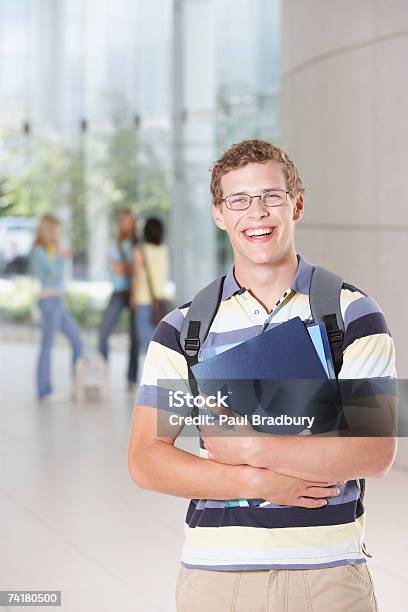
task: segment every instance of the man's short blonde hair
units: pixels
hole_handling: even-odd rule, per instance
[[[296,167],[284,149],[267,141],[258,139],[246,140],[233,145],[227,150],[223,154],[215,163],[212,168],[211,183],[210,187],[214,206],[220,206],[222,199],[221,177],[231,171],[243,167],[251,163],[263,163],[269,161],[276,161],[283,165],[289,193],[293,198],[304,192],[304,187],[298,171]]]

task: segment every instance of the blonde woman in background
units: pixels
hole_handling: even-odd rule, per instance
[[[137,332],[142,351],[146,353],[148,345],[153,335],[156,326],[153,319],[153,299],[162,300],[165,296],[165,286],[168,279],[168,254],[166,246],[162,244],[164,236],[164,225],[159,219],[151,217],[146,221],[144,229],[144,243],[142,247],[135,250],[134,263],[134,272],[132,282],[132,304],[134,308]],[[149,278],[151,282],[150,287]]]
[[[55,216],[48,214],[42,217],[39,224],[31,256],[32,270],[41,283],[41,292],[39,298],[39,304],[42,320],[42,337],[37,369],[37,393],[40,400],[48,402],[63,401],[63,396],[54,393],[51,381],[51,354],[54,338],[57,331],[61,331],[68,339],[71,345],[74,367],[83,350],[79,328],[72,316],[65,306],[62,300],[64,289],[64,258],[71,256],[71,252],[62,250],[60,243],[61,223]]]

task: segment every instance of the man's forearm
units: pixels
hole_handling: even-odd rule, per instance
[[[259,497],[260,491],[256,491],[259,480],[257,476],[258,469],[248,466],[232,466],[201,458],[177,448],[168,443],[158,440],[145,447],[140,455],[129,457],[129,470],[136,483],[140,487],[180,497],[191,498],[222,499],[252,498]]]
[[[353,437],[349,438],[296,436],[275,438],[269,437],[253,437],[253,445],[249,455],[248,464],[259,467],[265,467],[279,473],[294,476],[298,478],[314,480],[341,481],[370,476],[382,476],[391,466],[395,456],[396,448],[396,440],[391,437],[378,438],[374,437],[361,438]]]

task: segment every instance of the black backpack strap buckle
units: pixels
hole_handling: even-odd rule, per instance
[[[344,333],[343,331],[339,329],[340,330],[328,331],[328,333],[327,331],[330,344],[330,345],[334,346],[339,347],[342,345],[344,338]]]
[[[200,349],[200,339],[196,337],[191,338],[187,337],[185,340],[184,347],[185,354],[191,357],[193,357],[197,356]]]

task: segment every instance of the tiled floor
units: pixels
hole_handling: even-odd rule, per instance
[[[183,521],[187,501],[137,490],[128,476],[126,452],[132,399],[125,394],[123,380],[125,368],[124,354],[115,353],[112,358],[110,400],[101,404],[91,403],[80,406],[70,403],[42,407],[34,401],[33,375],[37,351],[27,343],[6,341],[0,346],[0,589],[61,589],[64,612],[174,612],[173,593],[183,535]],[[401,612],[407,609],[408,593],[406,562],[403,556],[408,547],[405,506],[408,501],[408,470],[396,466],[385,479],[371,479],[367,486],[367,542],[373,557],[371,566],[375,579],[380,608],[384,612]],[[68,357],[65,347],[58,346],[55,352],[55,376],[59,390],[67,391]],[[27,608],[11,607],[15,611]]]

